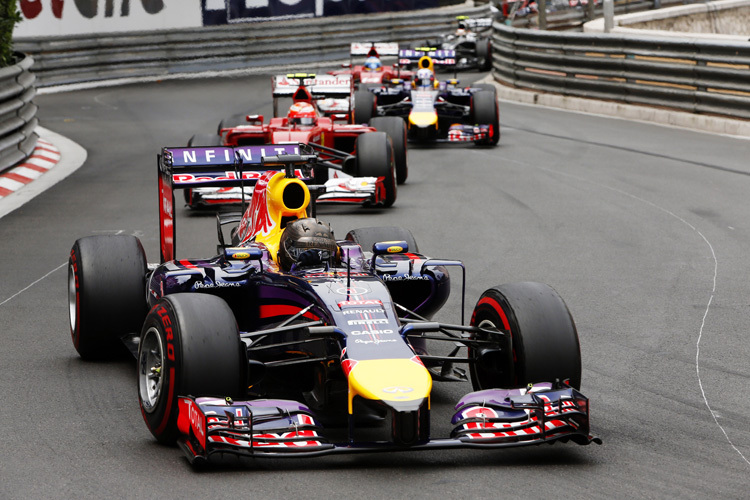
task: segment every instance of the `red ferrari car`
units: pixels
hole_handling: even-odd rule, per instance
[[[399,47],[397,43],[384,42],[370,43],[361,43],[353,42],[350,49],[350,57],[359,56],[366,56],[365,62],[361,65],[355,65],[351,63],[343,65],[344,69],[328,72],[332,75],[351,75],[356,89],[361,85],[376,84],[381,85],[393,79],[410,80],[413,76],[413,72],[401,70],[397,63],[389,67],[382,64],[381,57],[386,56],[398,57],[399,53]]]
[[[321,203],[350,203],[391,206],[396,199],[396,184],[405,182],[407,176],[406,147],[406,129],[403,121],[395,117],[384,117],[366,125],[348,123],[350,102],[353,87],[351,75],[325,76],[319,77],[307,74],[292,74],[272,77],[273,117],[267,122],[262,114],[234,114],[221,121],[217,134],[196,134],[188,142],[189,147],[216,146],[227,146],[231,147],[270,144],[302,143],[311,145],[322,158],[314,173],[314,184],[323,186],[317,200]],[[242,188],[201,188],[186,191],[186,202],[191,207],[242,202]],[[284,98],[293,100],[285,116],[279,116],[279,100]],[[250,196],[250,190],[244,190],[246,199]]]

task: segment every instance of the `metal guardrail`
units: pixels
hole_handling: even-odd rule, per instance
[[[292,22],[288,21],[269,22],[155,32],[51,38],[42,40],[17,39],[13,42],[16,50],[32,55],[36,61],[32,69],[37,74],[37,87],[125,77],[156,76],[174,73],[237,69],[278,64],[300,64],[347,59],[350,41],[390,41],[402,43],[420,42],[455,29],[456,15],[488,16],[490,6],[469,7],[463,6],[405,13],[369,14],[349,17],[345,19],[315,18]]]
[[[494,77],[498,82],[517,87],[574,96],[667,107],[694,113],[715,114],[733,118],[750,119],[750,43],[734,42],[602,34],[546,31],[513,28],[496,22],[493,26],[493,41]]]
[[[29,156],[36,145],[39,136],[34,132],[39,122],[36,116],[38,107],[31,101],[36,94],[34,74],[29,71],[34,61],[31,57],[16,53],[19,63],[0,69],[0,171],[16,164]]]

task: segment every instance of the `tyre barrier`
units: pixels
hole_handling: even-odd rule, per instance
[[[35,84],[35,76],[30,70],[34,62],[33,58],[20,53],[15,53],[17,63],[11,66],[0,68],[0,172],[20,162],[26,158],[33,152],[39,138],[35,131],[38,124],[37,107],[32,101],[36,93]]]

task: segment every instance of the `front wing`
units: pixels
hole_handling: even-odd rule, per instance
[[[459,448],[502,448],[571,441],[585,446],[593,442],[601,445],[601,440],[589,433],[588,399],[575,389],[544,384],[538,384],[531,389],[492,389],[467,394],[456,406],[456,413],[452,419],[453,429],[449,438],[430,439],[411,446],[400,446],[387,442],[331,442],[323,434],[324,429],[309,408],[295,401],[283,400],[266,400],[234,401],[230,399],[180,397],[178,403],[178,425],[181,435],[178,442],[191,463],[205,462],[214,455],[229,454],[250,457],[289,457],[316,456],[324,454]]]

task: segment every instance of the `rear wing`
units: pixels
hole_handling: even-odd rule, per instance
[[[229,147],[210,147],[164,148],[157,157],[159,200],[159,220],[161,263],[175,259],[175,235],[174,190],[202,187],[233,187],[254,186],[263,173],[269,170],[282,170],[277,166],[263,165],[263,157],[276,157],[286,155],[310,154],[309,148],[303,144],[282,144],[276,145]]]
[[[350,56],[366,56],[368,57],[373,56],[377,57],[388,56],[398,56],[399,52],[399,47],[398,43],[392,42],[352,42],[350,48]]]
[[[455,65],[455,50],[446,50],[430,48],[418,48],[416,49],[407,49],[399,51],[399,64],[406,66],[417,63],[421,58],[426,56],[432,59],[433,64],[438,65]]]
[[[351,99],[354,89],[352,76],[347,74],[335,75],[325,75],[317,76],[313,74],[295,73],[297,74],[279,75],[272,77],[273,116],[278,118],[278,99],[285,97],[291,98],[295,101],[310,101],[324,99]]]
[[[279,75],[272,77],[272,93],[274,98],[283,97],[290,97],[295,98],[295,96],[301,88],[305,88],[312,99],[333,98],[348,98],[353,90],[353,81],[351,75],[325,75],[317,76],[314,74],[290,74],[288,75]]]
[[[463,16],[459,16],[455,19],[457,19],[459,27],[463,27],[470,30],[481,30],[490,28],[492,26],[493,20],[492,18],[470,18]]]

